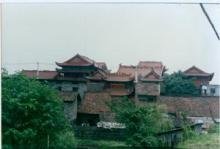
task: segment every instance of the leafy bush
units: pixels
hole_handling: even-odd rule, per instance
[[[2,123],[3,147],[6,148],[45,148],[54,143],[61,143],[65,144],[64,140],[57,138],[57,134],[61,134],[71,127],[70,126],[64,116],[63,108],[61,99],[59,99],[57,93],[52,89],[46,85],[42,84],[34,79],[30,79],[18,73],[11,75],[4,74],[2,80]],[[73,135],[69,135],[70,138],[73,138]],[[64,134],[60,136],[64,136],[68,134]]]
[[[75,148],[76,146],[76,141],[74,137],[73,131],[72,130],[68,130],[68,131],[61,132],[57,134],[56,133],[55,139],[52,143],[50,147],[50,148],[55,149],[68,149]]]
[[[116,119],[117,121],[125,124],[126,125],[127,135],[127,141],[126,139],[127,144],[136,147],[156,147],[161,145],[160,142],[156,136],[159,132],[168,130],[172,127],[171,123],[168,118],[164,116],[164,109],[160,106],[156,104],[149,104],[146,106],[136,106],[132,101],[127,98],[124,98],[120,99],[116,99],[112,101],[109,105],[112,110],[112,111],[116,113]]]
[[[165,95],[182,96],[195,96],[199,95],[199,91],[194,84],[192,79],[185,77],[181,71],[177,72],[172,73],[174,74],[169,75],[165,75],[164,79],[163,90],[164,88],[164,93]]]

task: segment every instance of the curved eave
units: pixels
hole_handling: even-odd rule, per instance
[[[214,73],[209,73],[211,74],[184,74],[185,76],[192,77],[209,77],[209,81],[211,81],[214,75]]]
[[[144,79],[140,79],[141,81],[148,82],[162,82],[164,80],[160,79],[156,79],[158,80],[154,79],[156,80]]]
[[[98,78],[88,77],[84,77],[87,79],[91,80],[100,81],[105,80],[102,78]]]
[[[94,64],[75,64],[61,63],[55,62],[56,64],[57,65],[61,67],[70,66],[94,66]]]
[[[110,82],[130,82],[134,80],[135,79],[127,80],[116,80],[104,79],[105,81]]]

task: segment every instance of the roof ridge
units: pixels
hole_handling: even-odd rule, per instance
[[[149,76],[149,75],[153,73],[154,74],[156,74],[159,79],[160,77],[160,75],[155,71],[153,67],[151,67],[151,71],[147,74],[144,76],[144,78]]]
[[[199,71],[201,73],[208,74],[210,74],[202,70],[194,65],[192,66],[183,72],[186,73],[188,73],[186,72],[194,68],[195,69]]]
[[[47,72],[56,72],[58,71],[52,70],[24,70],[24,69],[21,71],[34,71]]]

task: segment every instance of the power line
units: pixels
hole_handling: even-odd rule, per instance
[[[209,23],[214,31],[218,39],[219,41],[220,39],[220,38],[216,29],[209,16],[202,3],[200,3],[200,6]]]
[[[197,1],[192,2],[188,1],[183,2],[185,1],[143,1],[139,0],[141,1],[61,1],[45,2],[42,3],[46,4],[60,4],[64,3],[65,5],[65,3],[70,4],[201,4],[199,3],[206,4],[220,4],[220,1],[217,1],[211,2],[207,0],[208,1],[201,1],[203,0]],[[32,4],[41,3],[36,1],[28,2],[24,2],[12,1],[10,2],[5,2],[8,3],[15,3],[19,4],[19,3],[23,4],[23,3],[27,4],[30,3],[30,4],[34,3]]]
[[[55,63],[51,63],[39,62],[26,62],[22,63],[2,63],[2,65],[36,65],[38,63],[40,65],[57,65]]]

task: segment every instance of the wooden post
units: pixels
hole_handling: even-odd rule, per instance
[[[49,140],[49,133],[47,136],[47,148],[49,149],[50,144],[48,143],[50,143]]]

